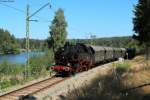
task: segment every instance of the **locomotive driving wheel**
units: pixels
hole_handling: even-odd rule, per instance
[[[75,72],[77,73],[82,71],[83,69],[83,61],[81,60],[80,59],[76,65],[75,63],[76,71]]]
[[[87,72],[90,68],[90,62],[86,62],[85,68]]]

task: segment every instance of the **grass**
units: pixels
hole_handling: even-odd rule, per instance
[[[130,67],[130,63],[129,65],[128,61],[126,61],[122,62],[115,63],[112,65],[116,68],[120,68],[127,69]]]
[[[24,75],[23,77],[24,69],[24,65],[20,64],[11,64],[5,61],[4,62],[0,64],[0,77],[1,75],[0,80],[0,89],[2,90],[6,88],[17,84],[22,82]]]
[[[92,80],[92,83],[89,85],[84,84],[84,86],[82,88],[78,89],[74,88],[74,90],[69,92],[69,93],[66,98],[62,98],[65,100],[117,100],[121,98],[124,94],[121,94],[121,92],[119,92],[127,87],[122,83],[122,79],[117,76],[115,76],[119,73],[117,73],[111,70],[108,75],[107,75],[103,77],[98,77]],[[129,99],[124,99],[127,100]],[[120,75],[120,72],[119,74]]]
[[[20,84],[25,84],[25,83],[30,81],[41,77],[46,76],[48,75],[48,71],[46,70],[48,65],[53,62],[53,53],[51,51],[47,51],[45,55],[41,56],[34,56],[30,58],[30,64],[28,70],[29,74],[28,72],[28,77],[25,78],[25,65],[19,64],[12,64],[8,62],[4,61],[5,62],[0,63],[0,90],[2,91],[10,87]]]
[[[113,63],[112,69],[107,72],[109,74],[102,76],[98,76],[91,81],[93,82],[89,84],[84,83],[81,88],[76,88],[74,85],[74,89],[69,91],[69,93],[64,97],[65,96],[60,96],[61,100],[119,100],[121,97],[124,100],[128,100],[128,98],[124,97],[125,93],[121,93],[121,90],[126,89],[126,84],[123,83],[123,74],[127,72],[130,67],[129,63],[126,60],[125,62],[117,63]],[[46,95],[45,100],[49,100],[51,98],[47,96]]]
[[[145,83],[150,83],[150,78],[149,80],[150,74],[150,70],[146,70],[146,71],[141,70],[135,73],[129,71],[132,67],[133,66],[132,62],[137,65],[139,65],[139,63],[143,63],[145,62],[141,62],[142,58],[137,58],[131,61],[127,61],[119,63],[113,63],[113,66],[106,76],[99,76],[92,80],[92,83],[89,85],[83,85],[83,87],[79,89],[78,88],[74,88],[74,90],[69,92],[67,96],[60,99],[65,100],[150,100],[150,94],[149,96],[150,90],[150,88],[146,87],[140,87],[140,85],[144,84]],[[129,91],[126,90],[137,86],[139,86],[136,89]],[[133,70],[136,69],[135,65]],[[141,66],[136,66],[139,67]]]

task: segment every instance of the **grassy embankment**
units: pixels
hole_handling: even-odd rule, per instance
[[[111,70],[109,70],[107,75],[102,77],[100,76],[96,77],[90,85],[86,85],[86,82],[84,86],[84,87],[79,89],[75,89],[72,91],[70,91],[67,97],[63,98],[65,100],[150,100],[150,66],[147,65],[150,65],[150,61],[147,61],[144,59],[145,58],[140,56],[130,61],[126,61],[122,63],[114,63]]]
[[[53,55],[51,51],[47,51],[45,55],[41,56],[34,56],[30,58],[30,65],[28,69],[29,75],[26,79],[25,76],[25,65],[19,64],[11,64],[7,62],[0,63],[0,90],[1,92],[8,88],[9,87],[14,86],[20,84],[25,84],[25,83],[34,79],[35,79],[46,76],[48,75],[48,71],[46,69],[49,64],[53,62]]]

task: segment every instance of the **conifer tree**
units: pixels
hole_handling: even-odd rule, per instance
[[[146,50],[147,58],[148,58],[150,50],[150,0],[139,0],[138,4],[135,6],[135,10],[134,11],[135,17],[133,19],[134,28],[132,29],[136,32],[135,33],[133,36],[133,38],[134,38],[140,42],[140,44],[144,44],[146,48]]]

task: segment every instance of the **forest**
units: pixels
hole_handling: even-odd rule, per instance
[[[7,30],[0,28],[0,54],[15,54],[19,53],[23,51],[25,51],[26,47],[26,39],[24,38],[20,39],[19,37],[19,39],[17,38],[11,33]],[[47,47],[46,44],[46,40],[30,39],[30,50],[35,51],[39,50],[42,51]]]
[[[8,30],[5,30],[1,28],[0,31],[0,54],[14,54],[19,53],[19,44],[14,36],[13,34],[12,36]]]
[[[130,36],[123,36],[121,37],[114,37],[104,38],[88,39],[67,39],[67,41],[74,44],[77,43],[83,43],[88,44],[101,46],[114,47],[131,48],[136,48],[138,52],[142,50],[142,46],[138,46],[138,42],[135,40]],[[24,38],[15,38],[13,34],[12,36],[11,34],[8,30],[0,29],[0,54],[15,54],[26,50],[26,39]],[[30,39],[30,50],[33,51],[45,51],[48,47],[48,39],[43,40],[35,39]]]

